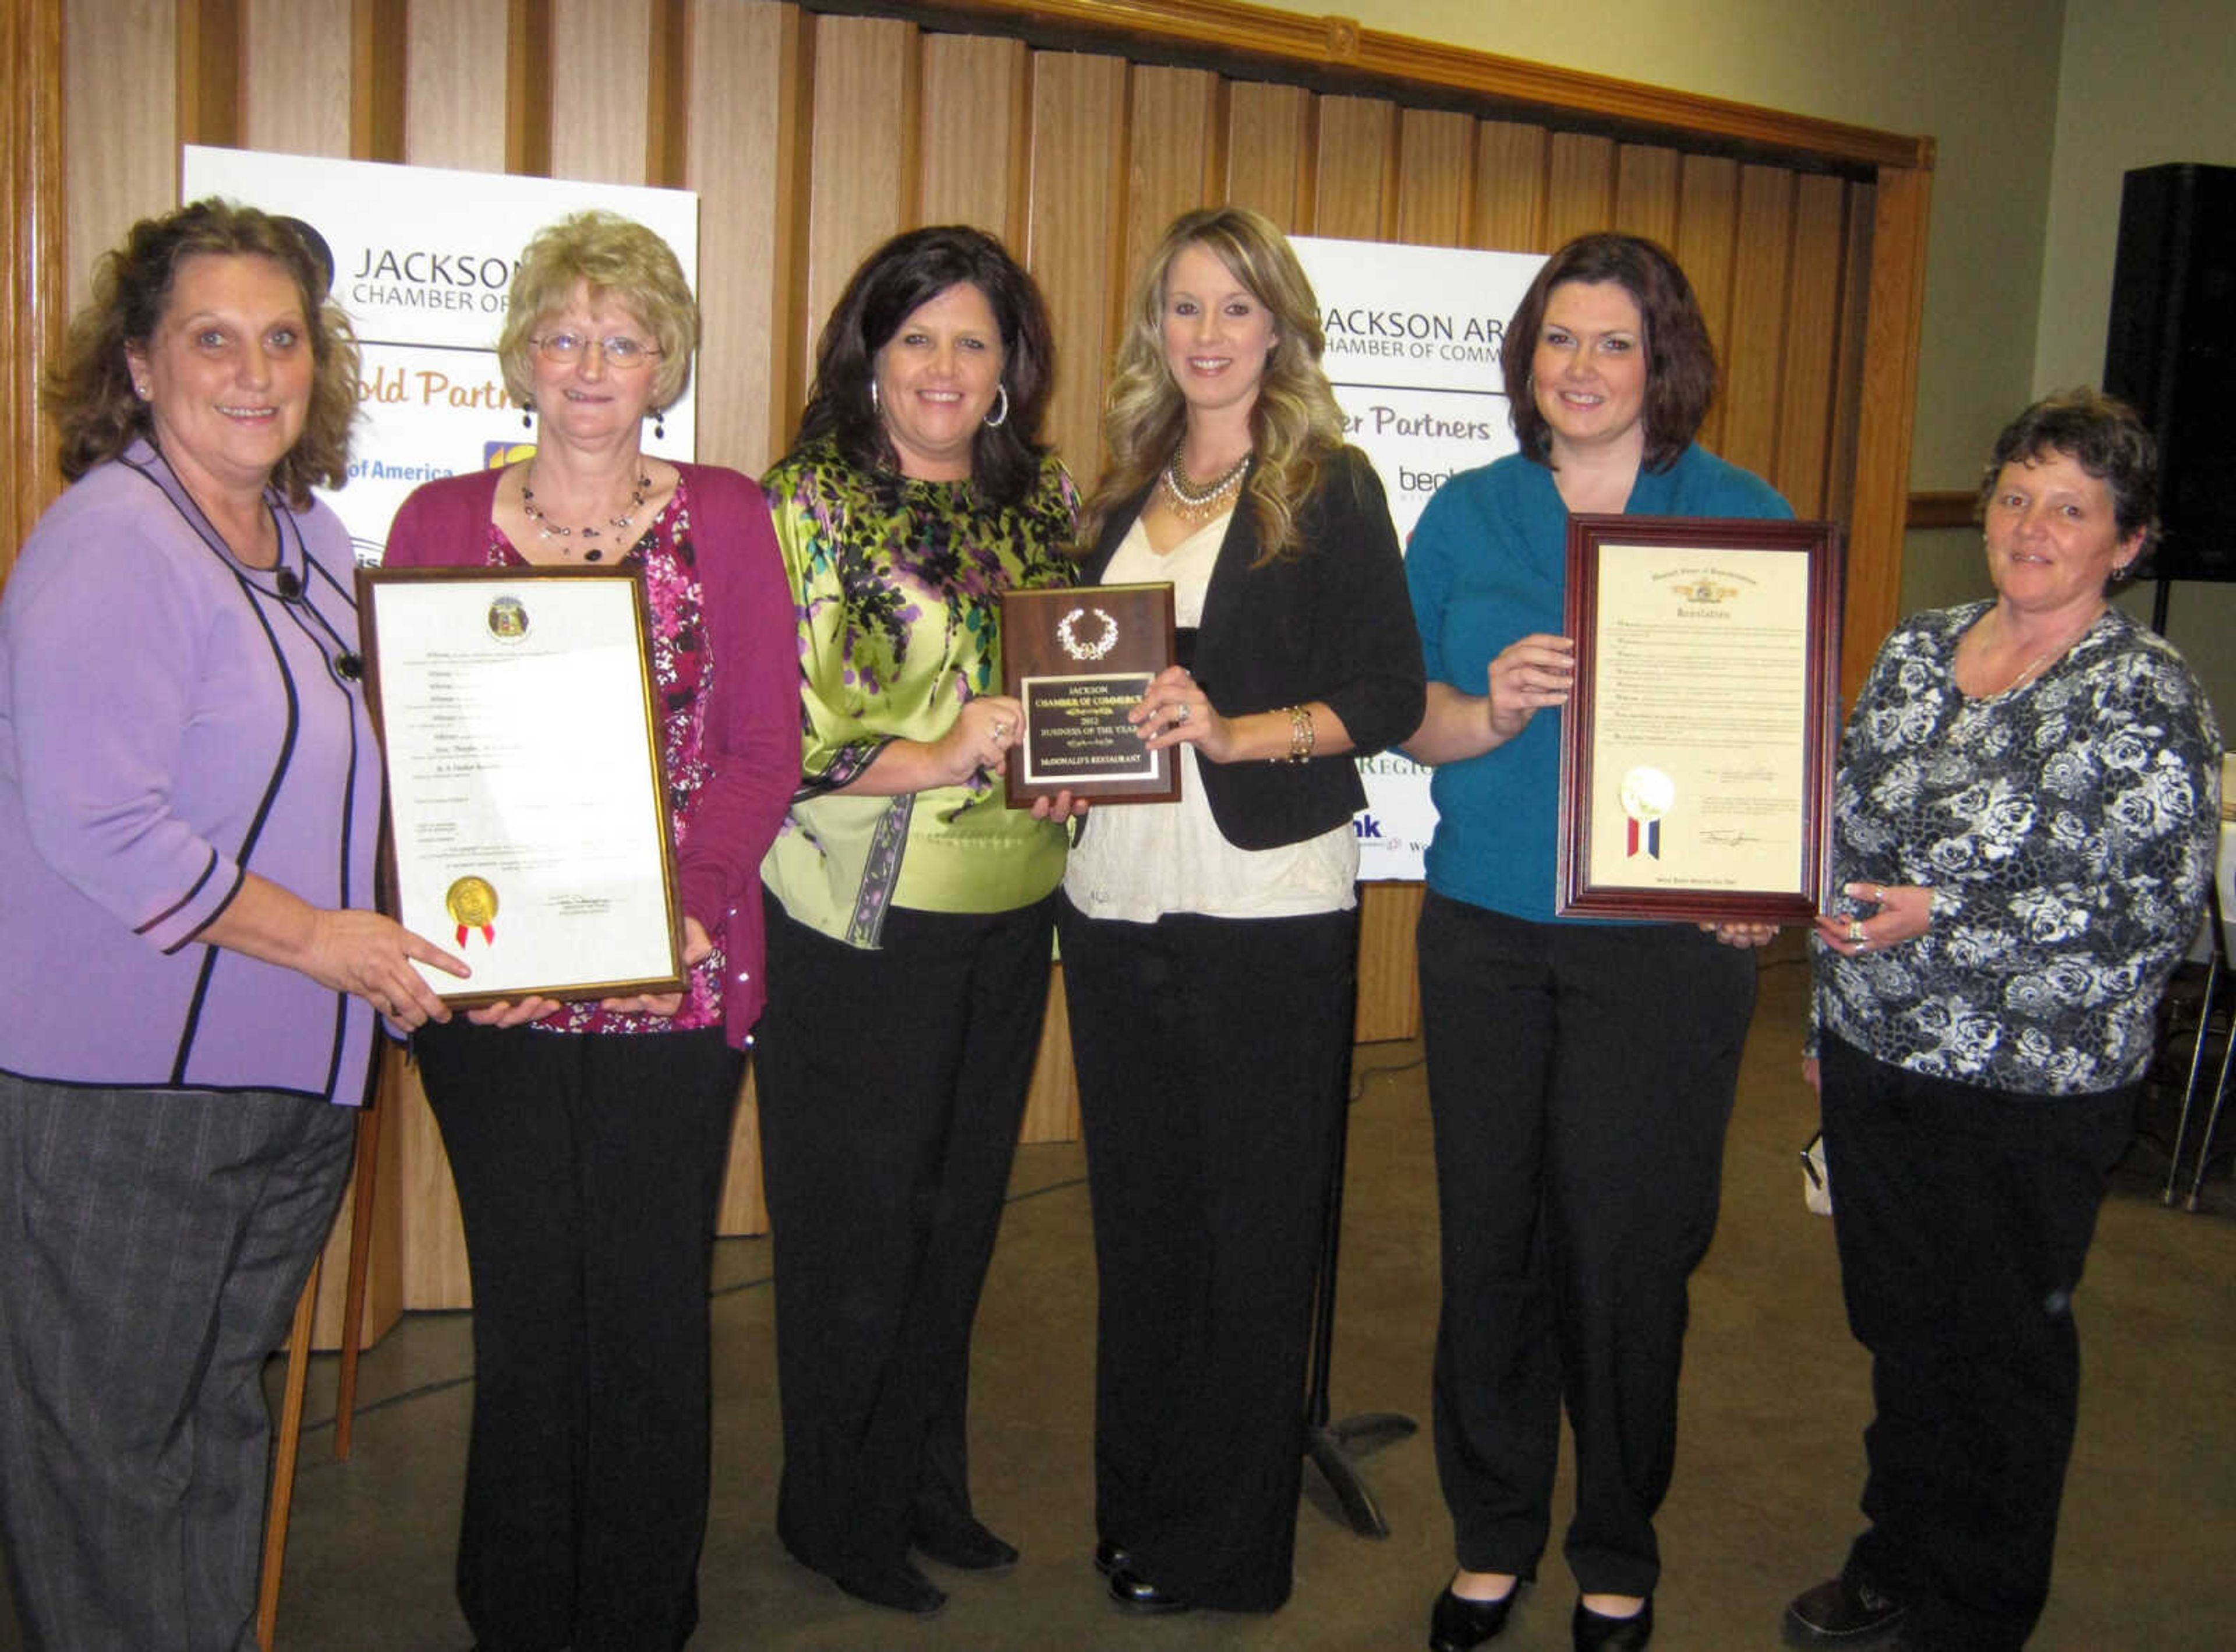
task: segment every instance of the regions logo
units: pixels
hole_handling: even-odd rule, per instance
[[[486,470],[502,470],[513,464],[532,457],[537,450],[535,442],[484,441],[483,464]]]

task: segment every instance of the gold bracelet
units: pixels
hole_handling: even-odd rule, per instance
[[[1316,731],[1312,714],[1307,706],[1298,704],[1286,708],[1291,724],[1291,745],[1286,758],[1275,760],[1300,764],[1311,758],[1316,741]]]

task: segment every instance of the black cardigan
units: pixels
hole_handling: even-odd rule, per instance
[[[1299,511],[1299,543],[1284,556],[1257,568],[1260,543],[1245,486],[1218,555],[1191,655],[1184,632],[1180,654],[1215,709],[1231,718],[1318,700],[1337,713],[1355,745],[1354,752],[1306,760],[1198,764],[1213,819],[1225,838],[1240,848],[1259,850],[1304,841],[1347,820],[1366,800],[1354,761],[1412,735],[1425,711],[1424,671],[1398,546],[1380,481],[1363,452],[1345,446],[1323,463],[1318,489]],[[1098,582],[1149,495],[1146,490],[1111,510],[1082,571],[1082,583]]]

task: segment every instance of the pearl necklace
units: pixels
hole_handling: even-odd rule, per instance
[[[545,512],[536,505],[531,484],[533,464],[523,477],[522,503],[523,514],[536,525],[540,537],[545,541],[574,538],[578,530],[553,523]],[[638,474],[628,509],[621,515],[608,518],[605,525],[618,536],[624,535],[635,522],[635,513],[646,504],[651,485],[649,474]],[[605,530],[597,525],[585,525],[578,530],[585,543],[583,560],[595,563],[603,559],[604,548],[589,545],[587,542],[602,537]],[[571,556],[571,546],[561,548]]]
[[[1180,452],[1178,449],[1161,476],[1160,484],[1173,514],[1187,523],[1200,524],[1212,519],[1227,508],[1226,501],[1240,486],[1252,456],[1248,451],[1217,478],[1207,484],[1195,484],[1186,474]]]

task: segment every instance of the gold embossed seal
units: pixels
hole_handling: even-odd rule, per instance
[[[498,911],[498,896],[492,884],[480,876],[467,876],[452,882],[445,894],[445,909],[457,925],[457,941],[463,947],[471,930],[479,928],[486,942],[494,942],[494,921]]]

